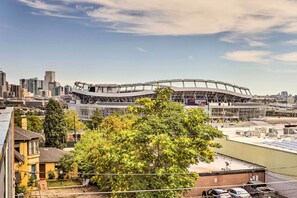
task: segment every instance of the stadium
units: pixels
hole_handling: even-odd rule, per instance
[[[87,120],[92,115],[94,110],[97,108],[101,110],[103,115],[107,116],[111,114],[115,111],[124,111],[126,107],[134,103],[137,99],[147,97],[152,99],[156,98],[156,93],[153,91],[158,87],[171,87],[174,92],[173,93],[170,98],[174,101],[184,104],[186,108],[192,107],[203,108],[208,115],[215,121],[222,120],[222,121],[231,120],[247,120],[251,118],[258,118],[265,115],[265,107],[259,104],[251,103],[252,95],[249,89],[244,87],[239,86],[224,82],[219,81],[196,79],[175,79],[173,80],[164,80],[141,83],[121,84],[91,84],[80,82],[75,82],[72,93],[77,100],[69,104],[69,109],[76,110],[79,114],[81,120]]]

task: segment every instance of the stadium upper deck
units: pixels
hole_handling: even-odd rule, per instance
[[[143,83],[121,84],[91,84],[80,82],[75,82],[73,94],[79,97],[84,104],[106,102],[134,102],[136,99],[144,97],[155,98],[156,96],[154,90],[158,87],[169,86],[175,91],[171,96],[172,101],[181,102],[185,104],[192,100],[199,101],[205,101],[206,103],[213,102],[221,102],[226,103],[230,102],[234,103],[239,102],[248,102],[252,97],[251,91],[247,88],[219,81],[195,79],[175,79],[173,80],[166,80],[154,81]]]

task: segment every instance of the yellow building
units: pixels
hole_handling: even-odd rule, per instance
[[[40,173],[40,179],[50,179],[49,176],[49,174],[53,173],[54,174],[54,178],[51,179],[57,179],[60,170],[60,166],[59,162],[63,155],[67,154],[71,153],[70,152],[59,149],[52,147],[43,147],[45,148],[40,148],[40,163],[39,167]],[[75,168],[73,172],[77,172]],[[69,175],[67,176],[72,176],[70,175]]]
[[[37,174],[39,171],[39,160],[40,156],[39,145],[40,141],[44,141],[44,137],[41,134],[34,132],[15,127],[15,161],[16,179],[17,179],[16,183],[23,186],[34,185],[34,181],[39,181],[39,175]]]

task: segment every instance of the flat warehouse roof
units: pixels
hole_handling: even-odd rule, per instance
[[[230,171],[249,170],[260,169],[264,169],[264,167],[251,163],[220,154],[215,154],[215,158],[213,162],[209,163],[201,162],[198,163],[200,164],[192,165],[190,166],[188,170],[191,171],[199,173],[209,173],[213,172]]]

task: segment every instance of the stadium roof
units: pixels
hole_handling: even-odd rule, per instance
[[[176,79],[172,80],[166,80],[154,81],[142,83],[120,84],[91,84],[80,82],[75,82],[74,88],[72,93],[78,96],[82,99],[87,99],[88,103],[90,100],[104,102],[132,102],[139,98],[144,97],[148,97],[155,98],[155,92],[154,92],[157,87],[171,87],[174,92],[172,95],[172,100],[179,101],[186,103],[187,99],[204,99],[208,101],[225,102],[241,102],[248,101],[252,98],[252,94],[248,88],[242,87],[219,81],[195,79]]]

